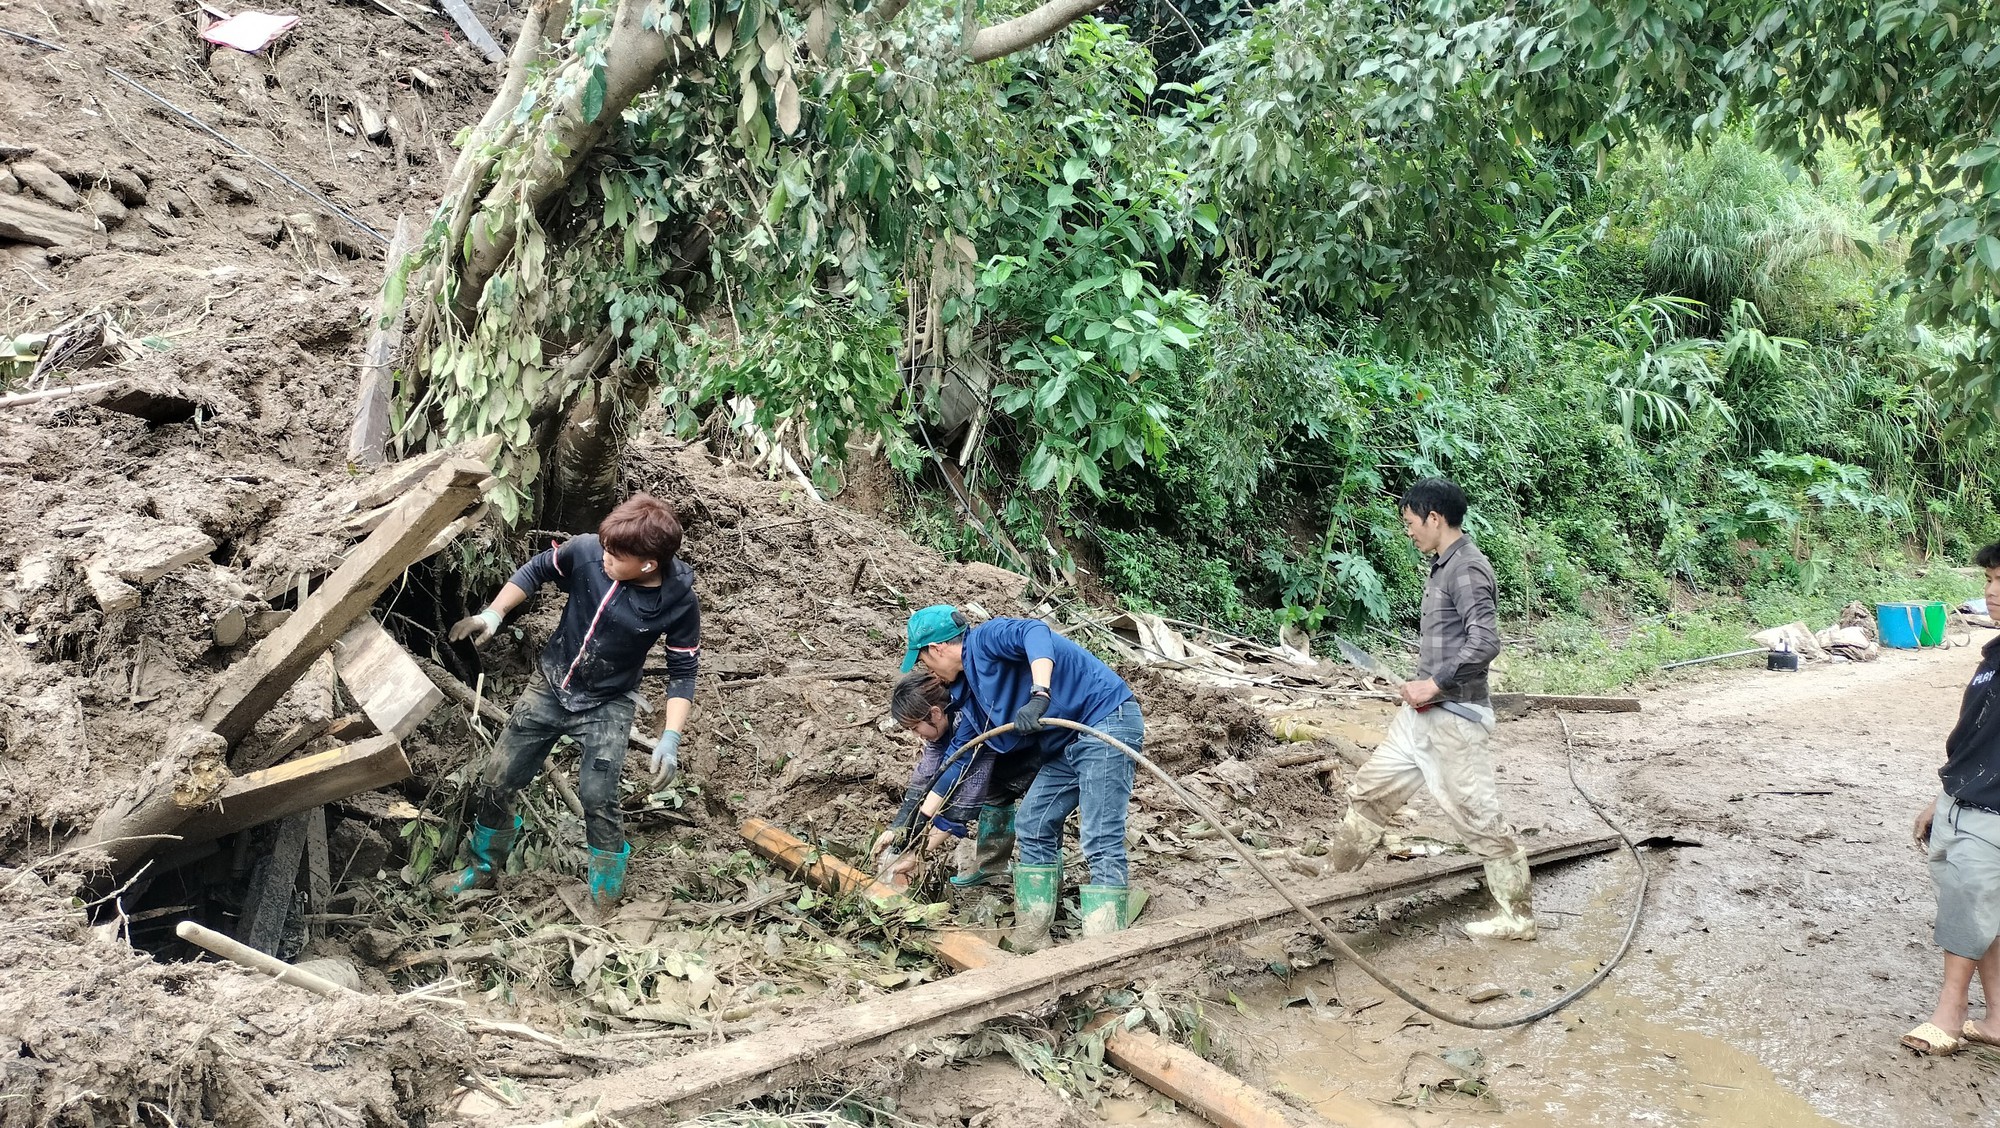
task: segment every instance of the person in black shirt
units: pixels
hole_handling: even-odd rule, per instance
[[[663,728],[650,757],[656,787],[676,776],[681,735],[691,709],[699,656],[700,614],[692,569],[677,557],[684,533],[670,506],[643,492],[620,504],[604,519],[596,535],[582,535],[538,555],[519,568],[487,609],[452,626],[450,638],[481,643],[494,635],[505,616],[547,582],[560,587],[569,597],[557,628],[544,645],[536,673],[494,747],[477,788],[475,825],[467,846],[472,861],[445,890],[454,894],[492,883],[494,871],[503,865],[522,824],[512,810],[516,797],[541,770],[555,742],[567,735],[581,746],[579,791],[590,854],[589,878],[591,898],[604,907],[621,897],[630,846],[623,833],[618,791],[645,658],[655,641],[664,641],[669,681]]]
[[[1966,689],[1958,722],[1946,740],[1946,760],[1940,771],[1942,794],[1917,816],[1913,832],[1918,845],[1925,848],[1939,893],[1934,938],[1944,952],[1944,982],[1931,1019],[1902,1037],[1902,1044],[1922,1054],[1951,1055],[1969,1042],[2000,1046],[2000,945],[1994,942],[2000,931],[2000,693],[2000,638],[1986,644],[1981,663]],[[2000,542],[1981,548],[1974,561],[1986,572],[1985,594],[1989,607],[2000,606]],[[1969,986],[1976,969],[1987,1000],[1987,1019],[1978,1023],[1969,1018]]]

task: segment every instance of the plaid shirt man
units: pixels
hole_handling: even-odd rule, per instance
[[[1433,559],[1422,602],[1417,679],[1432,678],[1440,689],[1439,701],[1488,705],[1488,668],[1500,649],[1496,609],[1497,587],[1493,569],[1481,550],[1466,536],[1461,536]]]

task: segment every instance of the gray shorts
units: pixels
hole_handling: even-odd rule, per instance
[[[1962,805],[1947,795],[1939,796],[1928,846],[1929,865],[1939,891],[1934,941],[1948,952],[1971,960],[1981,959],[2000,931],[2000,814]]]

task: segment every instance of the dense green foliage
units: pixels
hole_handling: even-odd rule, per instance
[[[856,439],[876,438],[906,473],[958,454],[1027,553],[1087,568],[1135,603],[1256,631],[1409,619],[1422,581],[1390,501],[1414,477],[1448,473],[1477,499],[1471,527],[1495,562],[1509,615],[1665,610],[1702,588],[1843,596],[1874,563],[1963,550],[1991,531],[1993,440],[1965,423],[1987,415],[2000,259],[1999,49],[1984,8],[1946,0],[1863,8],[1800,0],[1780,6],[1442,0],[1382,5],[1283,0],[1251,10],[1134,4],[1128,28],[1088,17],[1039,46],[981,65],[961,56],[983,12],[918,2],[896,20],[765,0],[580,0],[557,40],[568,54],[533,75],[507,129],[482,144],[499,171],[479,219],[440,214],[419,283],[434,307],[478,314],[434,320],[404,398],[447,437],[500,426],[519,481],[533,476],[543,433],[583,388],[657,386],[682,431],[719,416],[792,445],[829,482]],[[604,113],[617,22],[661,29],[676,46],[665,80],[624,107],[565,191],[537,211],[506,203],[561,144],[509,146],[513,138]],[[449,266],[518,231],[470,304]],[[610,368],[565,368],[599,334],[616,343]],[[961,551],[1001,551],[931,516],[928,526]]]

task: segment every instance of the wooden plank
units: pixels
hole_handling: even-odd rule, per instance
[[[444,699],[444,692],[427,677],[416,661],[372,615],[363,615],[335,644],[334,657],[337,674],[379,733],[407,740]]]
[[[630,1126],[661,1128],[714,1109],[736,1105],[931,1038],[964,1032],[995,1018],[1032,1010],[1093,985],[1126,982],[1148,966],[1192,955],[1286,923],[1294,911],[1277,896],[1264,894],[1007,960],[793,1024],[775,1026],[724,1045],[588,1080],[564,1092],[565,1101]],[[1482,860],[1468,855],[1442,855],[1321,880],[1299,890],[1307,905],[1334,916],[1478,876]],[[1540,865],[1615,849],[1619,840],[1613,834],[1546,836],[1530,853],[1530,862]]]
[[[298,813],[285,818],[281,823],[273,843],[272,851],[247,894],[243,914],[239,922],[238,938],[252,949],[275,955],[280,945],[294,905],[297,880],[306,840],[306,814]]]
[[[1293,1128],[1284,1109],[1277,1102],[1185,1048],[1145,1032],[1120,1029],[1108,1034],[1105,1047],[1108,1059],[1149,1086],[1186,1105],[1219,1128]],[[819,887],[860,893],[881,904],[904,899],[897,890],[840,861],[823,855],[810,876]],[[1015,958],[972,932],[941,931],[935,946],[940,958],[958,971],[971,970]],[[757,852],[778,861],[801,866],[811,847],[763,820],[750,819],[739,830]]]
[[[505,58],[505,54],[463,0],[441,0],[441,4],[467,38],[482,54],[488,62],[500,62]]]
[[[1519,716],[1530,710],[1547,709],[1574,712],[1641,712],[1641,699],[1629,697],[1585,696],[1535,694],[1496,693],[1491,695],[1491,702],[1496,714],[1504,716]]]
[[[408,778],[411,766],[399,742],[391,737],[374,737],[357,743],[302,758],[239,777],[225,785],[215,802],[184,821],[175,832],[187,843],[217,838]]]
[[[1227,1128],[1293,1128],[1300,1124],[1325,1124],[1317,1115],[1290,1112],[1268,1095],[1177,1044],[1146,1030],[1119,1030],[1106,1039],[1105,1056],[1115,1066],[1143,1080],[1151,1088],[1198,1112],[1204,1119]]]
[[[311,939],[320,939],[326,935],[326,924],[319,917],[327,912],[327,903],[332,891],[329,839],[325,807],[316,807],[306,813],[307,822],[305,859],[307,878],[307,892],[308,934]]]
[[[786,868],[788,872],[823,889],[859,894],[879,906],[909,903],[905,894],[833,856],[818,852],[780,827],[755,818],[745,820],[738,831],[754,851]],[[986,966],[1000,950],[973,934],[952,930],[942,930],[934,934],[933,948],[944,962],[959,970]]]
[[[478,486],[489,474],[485,462],[457,458],[444,463],[398,504],[395,513],[349,554],[345,560],[287,621],[224,673],[201,721],[231,744],[241,740],[317,658],[411,565],[422,558],[432,541],[480,498]]]
[[[401,345],[405,315],[400,300],[392,309],[387,301],[391,288],[384,285],[377,317],[365,350],[359,374],[355,417],[349,432],[348,461],[356,466],[375,467],[383,465],[387,457],[387,443],[390,435],[391,365]],[[393,278],[401,268],[403,259],[416,247],[424,227],[407,214],[399,216],[385,259],[385,278]]]
[[[77,846],[94,846],[109,858],[111,872],[121,874],[158,849],[170,847],[185,821],[226,789],[231,780],[224,758],[225,745],[213,734],[201,729],[182,729],[174,733],[164,756],[141,771],[130,789],[100,810],[98,817]]]

